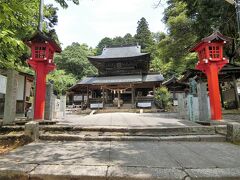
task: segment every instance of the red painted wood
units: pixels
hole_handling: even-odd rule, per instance
[[[55,69],[55,65],[53,61],[54,52],[61,52],[61,51],[60,47],[51,40],[50,42],[46,41],[46,37],[41,34],[37,34],[30,40],[32,41],[27,42],[27,44],[31,49],[31,56],[29,60],[27,61],[30,66],[35,70],[36,76],[36,88],[35,95],[34,116],[34,120],[43,120],[44,118],[45,103],[46,89],[46,77],[49,72]]]
[[[222,118],[222,112],[220,95],[219,86],[218,72],[222,69],[224,65],[228,63],[228,60],[225,58],[223,58],[223,46],[225,42],[225,41],[222,40],[217,38],[217,41],[211,42],[207,42],[203,41],[198,44],[195,49],[191,50],[194,51],[198,52],[198,56],[199,60],[195,68],[202,71],[203,72],[207,75],[208,84],[209,96],[210,100],[211,118],[213,120],[221,120]],[[205,50],[204,54],[202,54],[203,50]]]

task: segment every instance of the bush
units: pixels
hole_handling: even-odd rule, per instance
[[[155,99],[158,101],[160,101],[164,109],[168,109],[169,108],[171,104],[170,99],[170,94],[167,88],[165,87],[160,87],[156,89],[155,92]]]

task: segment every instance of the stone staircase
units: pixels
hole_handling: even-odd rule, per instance
[[[145,128],[131,128],[109,127],[87,127],[69,126],[65,126],[50,125],[46,126],[40,126],[40,140],[61,141],[209,141],[217,141],[217,142],[226,140],[226,125],[206,126],[179,127]]]

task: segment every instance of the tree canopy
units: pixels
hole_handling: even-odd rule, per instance
[[[96,74],[97,70],[91,65],[87,58],[87,56],[90,56],[95,54],[95,51],[91,48],[89,48],[86,44],[72,43],[72,45],[68,46],[63,50],[61,54],[55,56],[55,62],[58,68],[58,69],[62,69],[66,71],[66,73],[70,73],[74,75],[77,79],[81,79],[83,77],[88,75],[92,75]]]
[[[38,15],[39,4],[39,0],[0,0],[0,50],[1,48],[0,55],[0,68],[13,68],[18,69],[20,65],[26,65],[26,59],[27,47],[24,45],[23,40],[31,36],[37,29],[38,21],[39,13]],[[57,36],[54,29],[54,25],[56,25],[57,21],[57,8],[55,8],[51,5],[46,5],[44,11],[44,22],[45,20],[44,27],[44,31],[57,39]],[[66,0],[55,0],[64,8],[68,7]],[[77,0],[70,0],[77,5],[80,2]]]
[[[137,43],[142,46],[141,47],[143,51],[146,51],[146,49],[151,47],[154,43],[153,35],[149,29],[147,20],[143,17],[137,22],[138,26],[136,30],[136,34],[133,36],[129,33],[125,34],[123,37],[119,36],[112,38],[106,37],[101,40],[98,44],[96,48],[97,48],[97,53],[98,55],[102,53],[102,49],[105,47],[121,46],[128,45],[136,45]]]
[[[167,33],[162,33],[162,35],[156,46],[153,46],[152,51],[152,55],[153,59],[152,64],[152,69],[162,72],[165,76],[165,77],[169,77],[173,75],[179,76],[180,74],[188,68],[194,68],[197,61],[197,57],[195,53],[190,53],[189,50],[195,44],[203,38],[214,32],[212,31],[218,30],[225,35],[230,37],[237,38],[237,33],[236,16],[235,7],[225,1],[221,0],[211,0],[213,1],[205,0],[198,1],[194,0],[167,0],[167,7],[164,12],[164,16],[163,21],[167,27]],[[231,60],[238,59],[236,52],[235,44],[233,41],[230,45],[225,48],[225,53]]]
[[[153,39],[151,31],[149,29],[147,20],[143,17],[138,21],[137,25],[138,24],[136,32],[135,39],[140,46],[141,44],[141,47],[144,51],[147,47],[148,49],[152,44],[153,46]]]

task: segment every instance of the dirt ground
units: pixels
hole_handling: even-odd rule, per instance
[[[10,139],[0,140],[0,155],[8,152],[21,146],[25,145],[29,143],[29,140],[23,139],[25,138],[21,138],[19,139]]]

